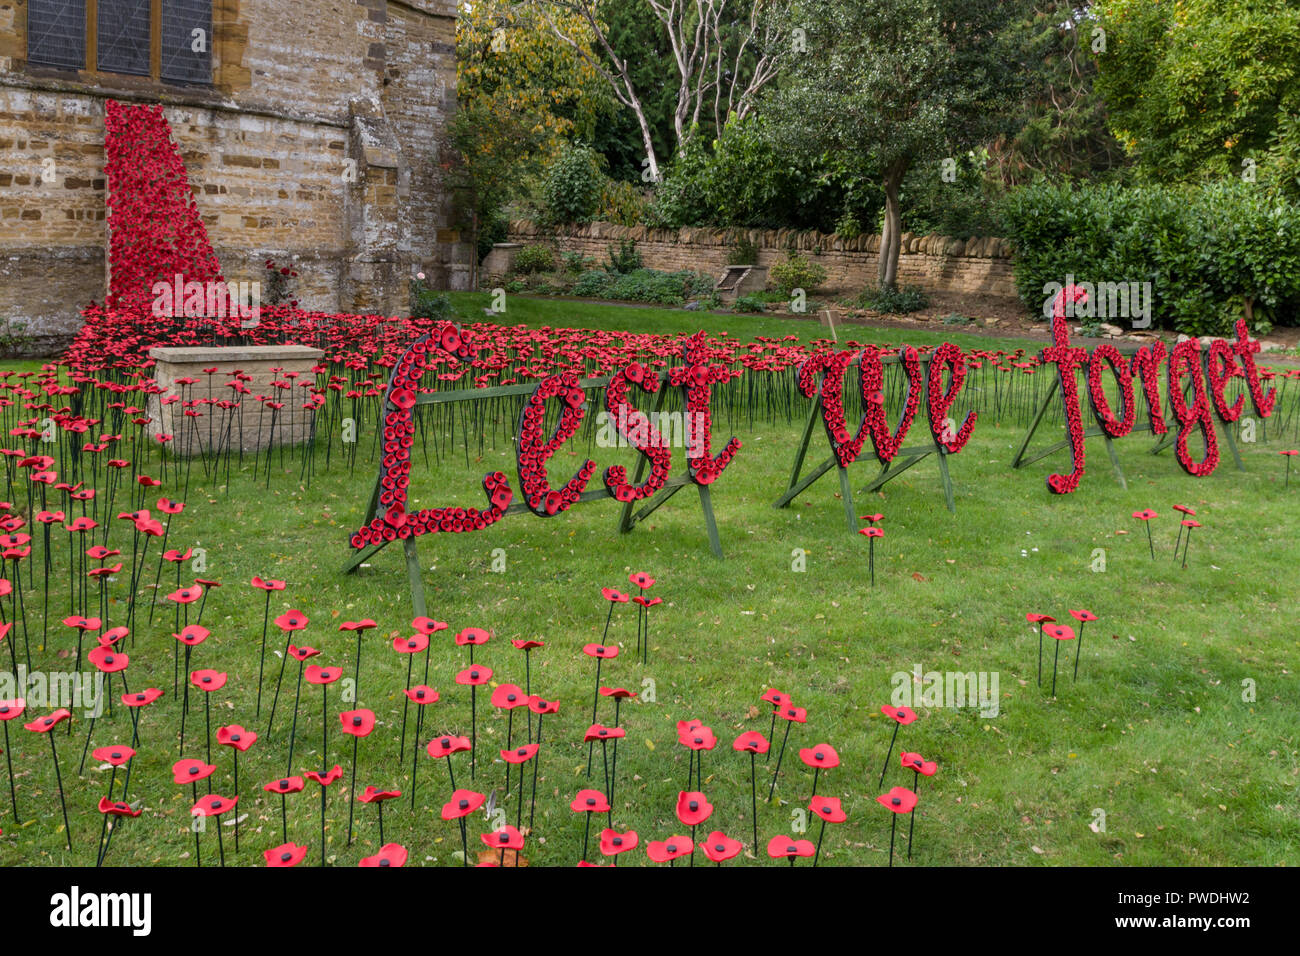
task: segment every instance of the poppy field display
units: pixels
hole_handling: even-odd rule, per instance
[[[1129,487],[1098,481],[1053,497],[1008,464],[1048,391],[1027,346],[985,340],[835,344],[736,320],[519,300],[515,327],[465,322],[396,332],[366,317],[341,318],[375,333],[369,356],[322,322],[313,340],[339,337],[309,381],[282,380],[294,400],[315,405],[315,434],[257,458],[208,444],[207,432],[241,411],[186,397],[186,432],[159,443],[141,420],[149,373],[135,354],[8,370],[0,413],[6,433],[1,721],[5,756],[3,862],[95,866],[629,866],[1278,863],[1298,836],[1286,807],[1288,699],[1297,690],[1284,622],[1290,490],[1273,444],[1294,441],[1295,388],[1285,367],[1258,369],[1277,397],[1268,443],[1240,444],[1248,468],[1191,481],[1166,458],[1121,450]],[[967,369],[955,408],[974,411],[952,484],[956,514],[940,506],[932,475],[913,467],[873,491],[851,474],[859,535],[843,535],[843,507],[811,495],[772,508],[805,420],[799,370],[847,349],[865,354],[882,396],[842,390],[844,418],[903,420],[919,380],[907,368],[944,350]],[[673,478],[687,450],[608,442],[609,429],[564,399],[574,380],[609,378],[599,404],[687,411],[691,396],[672,377],[688,349],[707,349],[713,426],[743,442],[713,503],[727,556],[717,561],[694,508],[656,509],[634,534],[620,534],[616,507],[548,508],[547,495],[591,492],[546,476],[584,476],[619,507],[619,491]],[[526,509],[558,520],[499,521],[477,534],[423,534],[416,572],[428,606],[413,614],[405,555],[366,547],[349,576],[337,561],[363,524],[367,479],[393,471],[404,460],[402,512],[473,524],[474,477],[535,469],[519,488]],[[477,347],[401,377],[407,342],[452,333]],[[469,387],[485,390],[480,401],[420,402],[417,397]],[[602,332],[602,322],[654,325],[658,331]],[[1243,376],[1230,377],[1229,400],[1250,394]],[[550,405],[527,420],[539,384]],[[248,415],[264,403],[229,389]],[[1048,408],[1038,429],[1066,427]],[[562,326],[559,308],[591,327]],[[482,296],[455,298],[472,315]]]
[[[139,289],[157,276],[224,283],[160,109],[109,105],[106,173],[113,191],[112,287],[62,359],[1,368],[0,705],[7,801],[0,809],[0,862],[60,867],[581,867],[1283,864],[1300,844],[1293,703],[1299,691],[1289,614],[1296,547],[1288,465],[1273,446],[1300,433],[1298,370],[1260,365],[1250,336],[1123,353],[1070,346],[1061,290],[1051,345],[920,331],[905,340],[827,341],[806,321],[514,299],[483,322],[486,294],[453,295],[454,320],[318,313],[285,303],[246,315],[155,315]],[[220,345],[314,345],[324,356],[307,372],[279,370],[262,395]],[[153,379],[150,347],[210,346],[213,364],[163,390]],[[289,442],[247,455],[232,437],[289,409],[306,412]],[[1101,438],[1120,481],[1082,484],[1087,438]],[[1029,482],[1023,468],[1068,447],[1074,471]],[[1136,429],[1140,407],[1160,445],[1145,449],[1111,443]],[[807,473],[803,466],[819,419],[832,454]],[[803,493],[833,467],[841,505]],[[176,407],[174,434],[154,431],[149,402]],[[1219,430],[1241,469],[1215,471]],[[1048,430],[1065,438],[1029,459],[1029,439]],[[701,509],[659,507],[687,486]],[[946,508],[919,465],[934,458]],[[859,478],[849,466],[870,456],[882,472]],[[1083,427],[1079,374],[1098,430]],[[912,447],[904,439],[922,412],[926,436]]]

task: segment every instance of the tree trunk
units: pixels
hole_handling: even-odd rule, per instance
[[[896,287],[898,264],[901,242],[901,213],[899,201],[900,188],[909,163],[905,158],[892,163],[886,168],[883,180],[886,202],[878,265],[878,285],[883,290],[892,290]]]

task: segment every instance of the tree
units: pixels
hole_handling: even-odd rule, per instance
[[[806,26],[808,51],[794,61],[772,98],[769,114],[790,150],[836,150],[873,160],[879,170],[886,204],[877,278],[882,289],[895,287],[902,230],[899,195],[905,173],[915,164],[934,161],[934,175],[941,175],[940,159],[983,142],[1005,126],[1024,86],[1025,51],[1018,48],[1024,33],[1006,28],[1027,14],[1028,3],[991,0],[806,0],[794,21]]]
[[[476,0],[460,3],[457,24],[457,71],[459,108],[449,131],[456,158],[449,166],[451,187],[457,198],[461,221],[480,245],[480,259],[484,253],[482,237],[500,217],[500,210],[532,182],[539,180],[543,165],[573,136],[588,136],[616,106],[599,74],[584,60],[581,51],[591,52],[591,38],[576,19],[561,20],[574,42],[561,42],[549,30],[526,1]]]
[[[1180,0],[1176,4],[1151,0],[1108,0],[1095,5],[1106,39],[1106,51],[1097,57],[1099,72],[1096,85],[1109,106],[1111,129],[1136,161],[1140,173],[1150,180],[1195,179],[1210,176],[1240,175],[1277,143],[1276,132],[1300,113],[1300,0]]]
[[[664,58],[672,61],[676,74],[676,99],[673,111],[675,147],[679,151],[689,143],[704,119],[712,119],[714,129],[721,129],[728,115],[744,118],[753,108],[760,93],[772,82],[792,50],[786,16],[790,3],[785,0],[633,0],[647,5],[662,26],[668,47],[653,61],[662,78]],[[600,0],[533,0],[533,5],[554,33],[602,75],[612,93],[636,118],[643,145],[648,179],[660,181],[660,162],[650,118],[642,99],[647,89],[635,76],[645,60],[633,61],[627,50],[619,50],[613,43]],[[583,51],[575,31],[564,23],[566,18],[594,38],[593,51]]]

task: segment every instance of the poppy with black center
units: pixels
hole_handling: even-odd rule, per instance
[[[652,861],[662,863],[666,862],[672,863],[677,859],[693,853],[694,849],[694,841],[688,836],[674,836],[662,841],[651,841],[647,846],[647,855]]]
[[[435,703],[441,698],[438,691],[426,685],[418,685],[403,691],[411,701],[419,705],[425,705]]]
[[[220,745],[228,746],[239,752],[247,752],[259,736],[254,732],[246,729],[240,725],[229,725],[218,728],[216,739]]]
[[[95,760],[108,764],[113,767],[123,766],[133,758],[136,752],[130,746],[121,746],[114,745],[94,749],[91,754]]]
[[[707,820],[712,813],[714,808],[707,800],[702,792],[695,791],[680,791],[675,809],[678,819],[685,825],[693,828]]]
[[[408,850],[399,844],[390,843],[383,846],[378,854],[363,858],[358,862],[359,867],[403,867],[408,860]]]
[[[295,866],[304,860],[308,851],[308,847],[304,845],[300,846],[292,843],[285,843],[277,847],[264,851],[263,855],[269,867],[290,867]]]
[[[309,622],[309,620],[306,615],[299,611],[292,609],[274,618],[274,622],[284,633],[305,629]]]
[[[327,787],[342,777],[343,773],[341,766],[336,764],[327,771],[306,771],[304,774],[305,777],[317,783],[323,787]]]
[[[142,707],[159,699],[162,695],[162,690],[158,688],[149,688],[143,691],[128,693],[124,693],[120,699],[125,706],[132,707]]]
[[[500,754],[503,760],[512,764],[521,764],[526,762],[536,755],[541,745],[534,743],[533,744],[523,745],[507,749],[500,750]]]
[[[815,848],[811,841],[802,839],[798,840],[788,836],[780,835],[772,838],[767,847],[768,855],[774,859],[788,859],[792,865],[797,858],[815,856]]]
[[[455,753],[469,751],[472,745],[470,739],[465,737],[449,735],[445,735],[434,739],[428,744],[426,750],[430,756],[436,758],[448,756]]]
[[[183,759],[173,764],[172,770],[173,774],[172,778],[174,783],[181,785],[192,784],[205,779],[217,770],[215,765],[206,764],[196,759]]]
[[[324,667],[317,665],[308,665],[304,672],[304,679],[309,683],[319,685],[327,685],[337,681],[341,676],[343,670],[339,667]]]
[[[522,706],[527,706],[528,698],[523,689],[513,684],[502,684],[493,690],[490,701],[495,708],[511,710]]]
[[[292,776],[278,779],[264,785],[263,789],[267,792],[283,795],[300,792],[305,788],[305,782],[302,776]]]
[[[472,791],[460,789],[453,792],[452,797],[441,809],[441,819],[448,821],[465,817],[479,809],[486,800],[486,795]]]
[[[417,654],[426,650],[429,646],[429,637],[424,634],[416,634],[409,637],[394,637],[392,644],[394,651],[400,654]]]
[[[605,828],[599,835],[599,849],[603,856],[616,856],[636,848],[639,843],[639,838],[636,831],[630,830],[620,834],[615,829]]]
[[[720,831],[713,831],[699,845],[710,861],[719,864],[738,855],[743,848],[741,842],[730,837]]]

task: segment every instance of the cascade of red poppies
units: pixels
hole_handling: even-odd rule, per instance
[[[105,308],[131,311],[143,316],[149,313],[153,299],[151,288],[156,280],[171,282],[178,273],[187,282],[222,281],[220,264],[213,250],[190,187],[184,163],[161,105],[130,105],[107,100],[105,116],[105,174],[107,182],[110,281]]]

